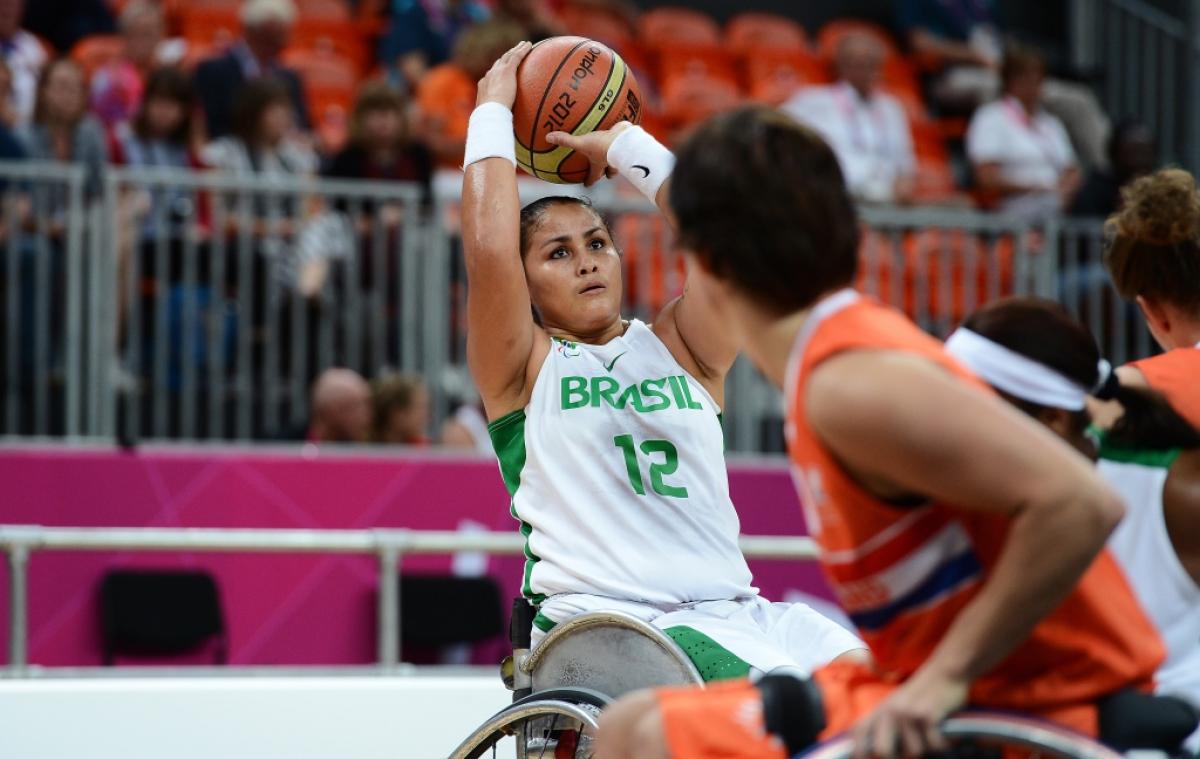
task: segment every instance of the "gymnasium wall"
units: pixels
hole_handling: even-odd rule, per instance
[[[377,528],[515,530],[495,460],[480,457],[388,452],[365,448],[336,453],[310,446],[267,450],[228,448],[148,448],[132,451],[104,448],[0,449],[0,523],[57,526],[114,526],[366,529]],[[156,553],[35,553],[29,567],[30,662],[48,666],[87,666],[101,663],[99,584],[104,571],[114,567],[205,567],[218,579],[230,637],[229,663],[240,665],[356,665],[375,661],[376,561],[371,557],[271,554],[168,554]],[[803,524],[790,476],[782,462],[745,462],[731,465],[730,486],[746,534],[803,534]],[[497,578],[508,598],[517,595],[521,559],[463,555],[406,558],[404,571],[485,572]],[[778,599],[795,590],[827,596],[818,568],[809,562],[753,561],[757,581],[768,597]],[[499,639],[474,649],[472,662],[492,665],[503,656],[507,643]],[[7,650],[7,567],[0,569],[0,653]],[[184,661],[205,662],[209,652]]]

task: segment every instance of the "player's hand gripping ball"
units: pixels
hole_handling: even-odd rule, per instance
[[[517,71],[517,89],[513,109],[517,162],[524,170],[536,177],[553,183],[568,184],[582,183],[588,178],[590,163],[587,157],[565,146],[552,145],[545,137],[552,132],[564,132],[578,136],[610,128],[623,121],[639,124],[642,113],[642,95],[633,74],[618,54],[601,43],[581,37],[563,36],[548,39],[535,45],[522,60]]]

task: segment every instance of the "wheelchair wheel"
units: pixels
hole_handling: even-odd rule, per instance
[[[583,689],[554,689],[533,694],[500,711],[478,728],[453,751],[448,759],[590,759],[600,711],[610,700],[601,694]]]
[[[981,712],[965,712],[945,721],[941,730],[951,743],[950,757],[962,756],[967,757],[1057,757],[1061,759],[1123,759],[1121,754],[1088,737],[1037,719]],[[848,735],[824,743],[805,754],[805,759],[850,759],[853,754],[853,741]]]

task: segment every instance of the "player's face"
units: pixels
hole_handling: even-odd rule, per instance
[[[542,316],[544,324],[580,336],[602,331],[619,318],[622,293],[622,275],[620,258],[603,221],[589,208],[574,204],[559,204],[550,207],[531,236],[530,246],[525,255],[524,264],[532,302]]]

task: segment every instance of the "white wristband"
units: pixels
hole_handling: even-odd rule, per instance
[[[507,159],[516,168],[516,160],[512,113],[510,109],[497,102],[487,102],[477,107],[470,116],[464,158],[463,168],[481,160],[494,157]]]
[[[672,153],[651,135],[639,126],[632,126],[618,135],[610,146],[607,155],[608,163],[627,179],[646,197],[653,203],[656,199],[658,191],[673,171],[675,159]]]

